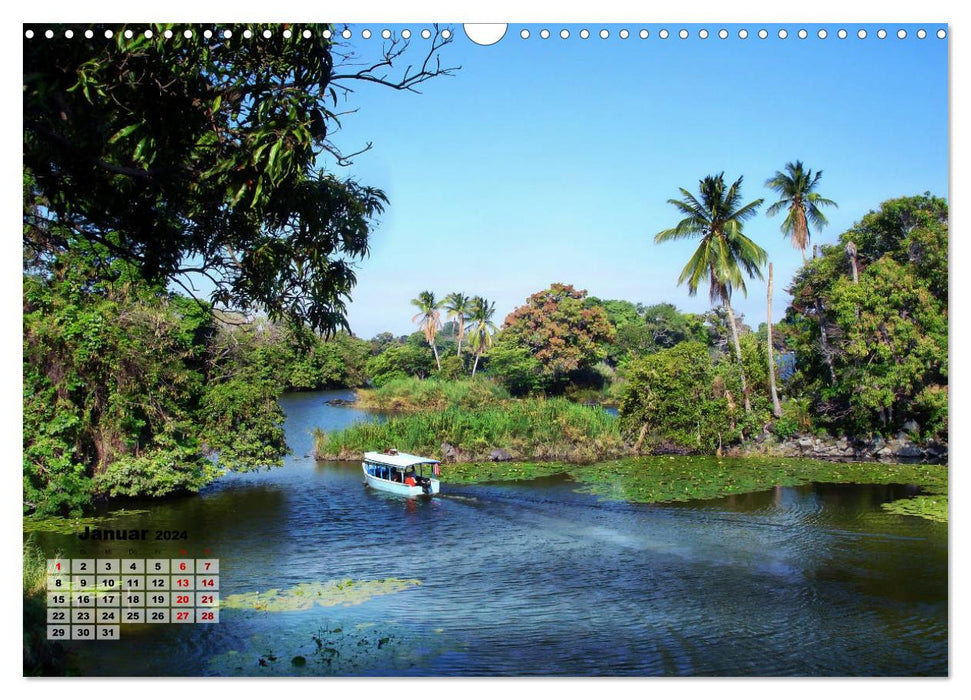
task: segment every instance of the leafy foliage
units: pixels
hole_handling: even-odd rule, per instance
[[[122,283],[108,283],[95,276],[90,257],[68,253],[56,259],[48,275],[24,276],[24,511],[43,514],[78,513],[88,505],[93,494],[130,495],[163,495],[186,490],[197,490],[225,469],[247,469],[279,463],[285,450],[277,385],[259,377],[254,360],[229,364],[216,361],[226,334],[199,305],[129,277]]]
[[[83,243],[103,245],[111,256],[136,264],[151,283],[169,279],[185,286],[193,274],[205,276],[214,287],[211,302],[243,309],[262,307],[273,319],[284,318],[327,332],[346,326],[344,301],[355,282],[352,262],[368,253],[368,234],[388,201],[383,192],[317,168],[325,156],[340,164],[348,161],[330,137],[338,128],[339,96],[351,81],[362,78],[405,90],[435,75],[448,74],[431,58],[446,42],[437,30],[421,69],[408,71],[400,81],[363,72],[343,73],[332,39],[324,38],[324,26],[312,26],[309,39],[297,31],[288,39],[276,25],[228,25],[203,41],[198,30],[187,38],[176,25],[153,25],[151,37],[139,28],[128,39],[122,27],[112,27],[114,38],[24,44],[24,167],[30,175],[29,198],[36,203],[25,220],[25,243],[38,252],[65,251]],[[389,70],[402,53],[392,45],[379,64]],[[94,37],[103,37],[107,26],[94,26]],[[254,31],[252,40],[242,36],[245,29]],[[262,38],[263,29],[271,29],[272,38]]]
[[[790,382],[792,389],[811,398],[819,421],[832,430],[889,435],[899,430],[908,419],[917,420],[925,437],[947,436],[948,323],[947,300],[947,202],[925,195],[890,200],[842,235],[838,246],[823,246],[821,257],[808,261],[791,286],[793,301],[787,312],[787,343],[794,351],[799,369]],[[819,311],[828,336],[835,381],[826,370],[819,328]],[[859,281],[853,282],[851,263],[843,251],[848,243],[855,245]]]
[[[514,348],[525,349],[536,359],[539,368],[538,385],[548,391],[562,391],[571,374],[602,360],[606,354],[604,344],[613,340],[614,331],[604,310],[599,307],[585,308],[583,301],[587,292],[555,282],[552,286],[529,297],[526,304],[517,308],[507,316],[497,344],[507,353]],[[495,354],[490,353],[490,363],[494,363]]]
[[[706,346],[697,342],[685,342],[631,362],[627,375],[628,383],[620,406],[622,431],[636,447],[684,449],[711,452],[740,440],[756,431],[765,417],[764,393],[757,394],[756,409],[753,414],[744,414],[741,405],[741,389],[734,364],[726,354],[717,362],[713,361]],[[751,336],[746,336],[743,346],[743,357],[746,369],[755,377],[759,377],[757,367],[763,358],[759,356],[760,344]],[[762,375],[768,377],[763,365]]]

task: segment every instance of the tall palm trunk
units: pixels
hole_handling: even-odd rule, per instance
[[[463,336],[464,319],[461,315],[456,318],[458,325],[457,356],[461,358],[461,351]]]
[[[767,344],[768,364],[770,383],[770,391],[773,404],[773,412],[776,418],[782,418],[782,411],[778,396],[776,383],[772,326],[772,299],[773,277],[773,265],[769,261],[768,267],[767,302]]]
[[[473,376],[474,378],[477,369],[477,365],[481,356],[481,351],[477,352],[474,363],[471,376]]]
[[[739,339],[736,326],[734,313],[728,298],[726,296],[723,300],[728,314],[731,333],[734,346],[739,367],[741,382],[741,386],[744,399],[744,405],[746,413],[751,413],[751,407],[743,363]]]
[[[438,370],[441,371],[441,365],[439,355],[437,351],[437,347],[433,339],[430,343],[431,347],[432,347],[437,366]]]

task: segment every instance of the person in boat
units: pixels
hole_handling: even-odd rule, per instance
[[[404,484],[411,486],[415,486],[418,485],[418,481],[416,475],[414,467],[410,467],[406,472],[404,478]]]

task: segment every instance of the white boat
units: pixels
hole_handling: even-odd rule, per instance
[[[440,481],[432,476],[438,476],[440,460],[399,452],[395,450],[387,450],[383,452],[366,452],[362,464],[366,484],[377,489],[408,497],[426,495],[433,495],[439,493]]]

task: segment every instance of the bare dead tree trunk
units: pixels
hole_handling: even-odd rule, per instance
[[[730,302],[727,298],[723,300],[729,317],[729,323],[734,347],[736,352],[736,356],[739,367],[741,382],[741,386],[744,399],[744,405],[746,413],[751,412],[751,407],[740,346],[734,313],[731,306]]]
[[[857,246],[851,241],[846,244],[845,252],[850,262],[852,273],[852,278],[855,285],[859,283],[858,275],[857,254]]]
[[[767,310],[767,342],[768,364],[770,384],[770,391],[773,404],[773,412],[776,418],[782,418],[782,411],[778,396],[776,383],[775,370],[772,325],[772,300],[773,278],[773,265],[769,262],[768,267]]]
[[[832,359],[832,352],[829,344],[822,304],[818,296],[815,299],[815,307],[820,333],[820,346],[824,361],[828,369],[832,386],[836,384],[835,372]]]

